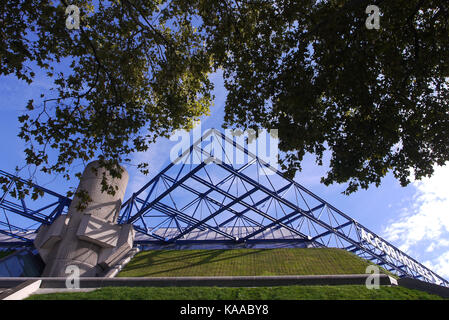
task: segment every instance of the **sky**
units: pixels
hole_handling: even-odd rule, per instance
[[[303,163],[303,170],[295,176],[295,180],[310,190],[411,256],[445,278],[449,280],[449,189],[446,184],[449,179],[449,166],[437,167],[433,177],[413,182],[408,187],[401,187],[397,180],[389,173],[378,188],[373,186],[367,190],[361,190],[348,196],[342,194],[346,185],[335,184],[328,187],[320,184],[320,177],[325,174],[326,168],[315,164],[313,156],[307,155]],[[48,92],[53,83],[42,73],[37,72],[35,81],[30,85],[12,76],[0,76],[0,123],[1,145],[0,169],[13,173],[16,166],[25,165],[24,144],[17,136],[19,129],[17,117],[25,111],[25,105],[29,99],[38,99],[41,92]],[[130,174],[130,179],[125,196],[125,200],[168,164],[170,151],[177,142],[166,139],[159,139],[147,152],[133,155],[132,160],[133,165],[145,160],[150,163],[150,174],[146,176],[142,174],[132,165],[125,166]],[[221,72],[211,75],[215,87],[214,92],[215,98],[210,116],[206,116],[201,119],[202,131],[212,128],[220,129],[223,122],[226,93]],[[71,188],[76,187],[76,179],[68,182],[60,177],[37,174],[37,181],[40,185],[63,194]],[[22,177],[27,178],[28,173],[26,169],[19,172]],[[82,170],[84,163],[78,163],[75,167],[78,171]]]

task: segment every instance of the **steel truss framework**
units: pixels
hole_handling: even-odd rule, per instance
[[[233,243],[306,242],[314,246],[343,248],[402,277],[406,276],[449,287],[449,282],[436,274],[345,214],[298,183],[285,177],[276,169],[247,149],[237,143],[235,138],[227,136],[215,129],[211,129],[180,154],[177,158],[139,190],[123,203],[119,223],[132,223],[138,233],[137,242],[142,243],[178,244],[214,242],[219,243]],[[41,216],[42,210],[31,210],[23,204],[19,205],[6,202],[3,198],[0,207],[40,223],[50,223],[68,205],[70,200],[45,189],[46,194],[58,197],[58,201],[43,207],[47,209],[53,205],[54,209],[51,213]],[[29,228],[14,228],[6,221],[9,230],[0,231],[13,237]]]
[[[5,245],[19,246],[32,244],[34,237],[35,230],[42,224],[51,224],[55,218],[66,212],[72,200],[68,198],[48,189],[32,183],[31,187],[43,192],[43,197],[37,200],[32,200],[30,196],[26,195],[21,199],[11,196],[10,191],[19,184],[27,184],[27,181],[4,171],[0,170],[0,177],[9,182],[6,190],[3,190],[0,200],[0,235],[4,236],[0,244]]]

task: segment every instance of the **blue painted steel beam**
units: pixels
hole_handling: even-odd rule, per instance
[[[255,236],[260,233],[261,233],[270,228],[283,222],[283,221],[288,219],[300,213],[297,211],[295,211],[282,217],[263,227],[249,234],[242,239],[244,241],[245,241]],[[302,234],[302,237],[305,239],[310,240],[308,236],[304,234]]]
[[[197,223],[197,219],[196,219],[174,209],[170,207],[165,204],[159,202],[154,205],[153,205],[152,209],[153,209],[173,218],[176,217],[181,221],[187,224]],[[136,202],[139,202],[144,203],[144,200],[142,200],[138,198],[135,198]],[[175,210],[173,211],[170,210]],[[204,230],[206,229],[205,227]]]
[[[217,206],[220,208],[224,206],[223,204],[216,200],[204,195],[206,193],[201,193],[190,187],[184,184],[180,184],[179,186],[185,189],[198,196],[195,200],[202,198]],[[256,226],[263,227],[263,225],[252,219],[248,217],[244,216],[242,218],[246,221]],[[229,209],[227,210],[233,214],[233,216],[231,220],[241,215],[241,212],[236,211],[231,208],[227,208]],[[174,181],[175,180],[170,177],[166,176],[167,179]],[[215,189],[211,188],[210,188],[207,193],[209,193]],[[220,227],[224,226],[224,223],[222,223],[218,226]],[[183,208],[183,209],[188,207],[190,203]]]
[[[234,172],[234,174],[244,181],[259,189],[263,192],[271,196],[275,199],[294,210],[298,208],[293,204],[286,200],[281,198],[274,192],[268,189],[247,176],[241,173],[235,172],[233,168],[226,164],[220,163],[216,164],[221,167],[230,172]],[[303,214],[312,221],[324,228],[328,230],[333,230],[333,227],[309,214],[305,212]],[[362,247],[354,240],[348,237],[337,230],[338,231],[333,232],[349,243],[359,247],[365,251],[369,251]],[[374,253],[370,253],[374,256],[381,261],[386,261]],[[402,271],[394,265],[391,266],[397,269],[398,273]]]
[[[245,239],[246,240],[270,228],[275,227],[280,228],[281,226],[280,222],[284,222],[284,220],[287,220],[286,224],[290,223],[288,221],[294,220],[291,218],[298,218],[304,215],[301,213],[303,212],[302,208],[301,210],[297,210],[290,213],[282,217],[268,225],[267,225],[260,229],[246,236]],[[322,207],[324,205],[319,205],[314,208],[313,208],[308,212],[310,213]],[[310,237],[304,234],[303,235],[304,238],[309,240],[315,242],[314,238],[310,239]]]
[[[21,236],[12,232],[11,232],[4,230],[0,229],[0,233],[8,236],[12,238],[18,239],[24,242],[28,243],[32,243],[32,240],[29,239]]]
[[[197,194],[198,198],[193,199],[190,203],[185,206],[185,208],[189,207],[190,204],[195,202],[199,198],[205,198],[212,202],[216,201],[212,199],[207,196],[214,190],[210,189],[205,192],[201,193],[198,192],[194,189],[187,186],[181,183],[181,187],[191,192]],[[221,185],[222,185],[228,181],[233,178],[233,174],[230,174],[222,180],[216,184],[217,187]],[[241,171],[245,169],[251,165],[254,161],[251,161],[246,164],[237,170],[237,171]],[[165,174],[163,174],[163,178],[167,179],[172,182],[174,182],[177,180]],[[239,213],[235,213],[236,215]]]
[[[234,216],[230,218],[221,224],[221,225],[225,225],[235,219],[241,216],[245,216],[243,215],[253,209],[249,208],[248,206],[247,208],[238,213]],[[270,196],[264,198],[252,205],[254,207],[256,207],[269,200],[270,198]],[[290,187],[292,185],[287,185],[277,191],[278,194],[284,191]],[[263,227],[262,225],[261,227]]]
[[[402,277],[406,275],[413,277],[422,277],[398,260],[386,255],[379,249],[362,242],[360,230],[364,230],[376,237],[375,233],[364,227],[348,216],[295,181],[285,178],[283,174],[217,130],[212,129],[199,139],[174,162],[170,164],[123,204],[120,222],[132,222],[137,232],[147,235],[150,240],[143,239],[139,242],[178,243],[195,243],[192,239],[180,239],[195,229],[211,232],[222,231],[224,237],[216,243],[234,243],[233,226],[230,234],[219,229],[240,219],[244,225],[237,228],[246,228],[247,232],[243,237],[246,242],[255,241],[259,243],[269,243],[272,239],[253,239],[256,235],[268,230],[286,229],[302,238],[307,237],[314,240],[316,245],[327,246],[324,238],[334,234],[336,245],[374,262],[388,267]],[[212,138],[217,139],[222,149],[226,151],[221,143],[225,141],[246,154],[251,160],[239,169],[215,160],[202,145],[203,140],[210,143]],[[269,189],[259,182],[244,174],[243,170],[254,164],[272,171],[288,184],[279,190],[268,180],[274,190]],[[166,217],[170,227],[171,223],[176,223],[174,228],[165,228],[165,232],[170,231],[169,238],[153,233],[163,222],[154,228],[148,228],[145,219],[151,210],[157,210]],[[181,158],[193,156],[194,152],[199,152],[199,156],[205,160],[184,175],[185,162],[172,178],[168,173]],[[194,205],[198,206],[203,199],[208,206],[210,213],[202,220],[195,219],[184,211]],[[182,208],[178,208],[172,196],[178,187],[190,192],[195,198]],[[282,209],[284,216],[278,219],[256,207],[274,199]],[[210,161],[228,173],[222,181],[213,183],[211,178],[205,167]],[[283,191],[293,187],[300,194],[307,208],[302,208],[280,195]],[[219,187],[232,179],[231,184],[241,182],[246,191],[243,196],[233,195],[230,189],[224,190]],[[317,233],[313,238],[300,232],[302,223],[308,221]],[[223,212],[228,213],[232,216],[214,227],[207,222]],[[322,219],[320,214],[316,216],[312,212],[326,206],[329,217],[329,224]],[[249,211],[271,221],[266,224],[259,223],[246,215]],[[382,241],[425,270],[431,271],[383,239]],[[201,184],[208,191],[200,192],[186,184],[189,179]],[[164,182],[166,190],[158,195],[150,202],[157,184]],[[203,167],[211,182],[207,181],[195,174]],[[262,200],[254,201],[251,194],[257,191],[264,194]],[[21,210],[23,214],[31,214],[24,202],[15,209]],[[312,203],[318,202],[313,209],[309,207],[304,195],[311,198]],[[169,195],[174,207],[164,204],[162,200]],[[222,202],[213,199],[214,191],[224,197]],[[289,226],[298,219],[304,219],[296,229]],[[282,238],[275,241],[291,241],[296,242],[304,240]],[[448,282],[432,272],[448,287]],[[252,205],[244,201],[247,196],[251,199]],[[137,225],[137,221],[142,221],[144,228]],[[354,225],[354,232],[352,228],[348,230],[343,228]],[[244,181],[253,189],[248,191]],[[251,232],[249,232],[245,222],[250,225]],[[225,199],[229,199],[230,203],[224,204]],[[205,243],[212,240],[198,240]],[[145,197],[140,195],[148,191]],[[178,234],[171,232],[178,229]],[[334,219],[337,225],[330,221]],[[237,209],[243,206],[243,210]],[[181,222],[187,226],[181,226]]]
[[[71,201],[70,199],[44,187],[29,182],[21,178],[0,169],[0,176],[5,177],[10,180],[10,182],[6,191],[4,191],[0,199],[0,208],[4,210],[6,222],[1,221],[0,225],[7,228],[7,230],[4,229],[0,230],[2,234],[6,235],[12,238],[20,240],[29,243],[31,240],[18,234],[12,230],[25,230],[25,228],[18,227],[11,224],[10,219],[13,215],[18,215],[39,224],[49,224],[70,205]],[[43,205],[37,209],[33,208],[34,200],[33,202],[30,195],[26,195],[18,199],[9,194],[9,192],[13,186],[17,186],[18,183],[23,184],[28,187],[40,191],[44,193],[43,198],[38,202],[42,203],[51,198],[48,204]],[[0,242],[1,245],[10,245],[10,240],[5,240],[4,242]],[[53,206],[55,208],[50,212],[50,211]]]
[[[245,243],[249,248],[251,245],[260,244],[265,245],[272,244],[276,245],[277,244],[301,244],[303,243],[310,244],[311,242],[307,240],[299,239],[278,239],[274,240],[264,239],[248,239]],[[175,242],[175,244],[180,245],[184,245],[219,244],[232,245],[236,243],[234,240],[215,240],[211,239],[201,240],[186,240],[180,239]],[[170,246],[174,244],[171,242],[148,240],[135,240],[135,244],[144,245],[165,244]]]
[[[44,192],[45,193],[49,194],[58,198],[66,198],[69,202],[72,201],[68,198],[58,193],[46,188],[36,184],[32,183],[31,182],[31,187]],[[21,178],[2,170],[0,170],[0,175],[2,175],[6,176],[11,179],[14,179],[14,181],[19,181],[23,183],[28,185],[30,183],[29,182]]]
[[[208,223],[200,223],[200,221],[192,217],[191,217],[189,222],[188,222],[190,226],[195,224],[199,225],[198,229],[203,230],[207,229],[219,234],[229,239],[235,240],[234,239],[236,238],[231,235],[227,234],[229,233],[224,232],[217,227],[212,226],[207,224]],[[172,211],[172,213],[168,213],[166,214],[171,214],[173,216],[182,216],[186,215],[170,207],[166,206],[165,210],[169,211],[167,212]],[[155,207],[162,204],[158,203],[153,207]]]
[[[146,230],[138,226],[134,225],[133,228],[137,231],[145,235],[155,239],[159,241],[166,242],[166,239],[156,234],[149,233],[148,230]]]
[[[267,163],[260,159],[258,159],[258,162],[292,183],[301,190],[318,201],[324,204],[333,211],[342,217],[348,220],[353,222],[355,226],[360,226],[357,222],[339,210],[298,183],[290,179],[286,179],[281,172],[276,169],[272,167]],[[246,149],[239,145],[235,142],[227,137],[222,133],[214,129],[212,130],[215,134],[245,153],[253,158],[258,158]],[[337,231],[332,233],[349,242],[360,250],[368,253],[368,250],[360,245],[358,241],[354,241]],[[217,164],[231,172],[233,168],[229,166],[229,165],[217,163]],[[372,255],[381,261],[386,261],[379,257],[374,253],[371,252]],[[401,272],[395,264],[389,263],[394,268],[399,272]],[[438,276],[447,286],[449,286],[448,282],[442,278]],[[261,189],[264,189],[270,191],[267,193],[271,194],[273,193],[260,184]],[[428,269],[412,259],[416,263],[425,269],[429,270]],[[324,227],[330,231],[329,227]],[[369,229],[362,227],[367,230]],[[320,225],[317,221],[316,223]],[[391,247],[395,248],[394,246]]]
[[[9,223],[7,223],[0,221],[0,225],[6,227],[12,232],[13,229],[20,232],[28,232],[29,230],[19,227],[16,226]]]
[[[338,230],[345,227],[353,224],[352,220],[347,222],[333,228],[335,229],[331,231],[330,230],[316,236],[312,238],[312,240],[316,240],[317,239],[333,233],[335,232],[334,230]]]
[[[186,155],[191,156],[194,146],[205,139],[205,134],[203,136],[196,140],[192,146],[187,150],[182,153],[178,158],[173,161],[154,177],[139,190],[132,195],[131,198],[126,201],[122,204],[122,208],[127,208],[126,212],[127,214],[126,218],[126,222],[123,222],[124,216],[122,215],[119,220],[119,223],[131,223],[136,220],[138,216],[142,215],[142,212],[138,212],[131,218],[132,207],[132,203],[134,199],[151,186],[152,186],[150,191],[145,200],[147,202],[153,191],[159,179],[163,175],[176,164],[183,159]],[[184,164],[178,174],[182,171]],[[204,162],[200,165],[204,166]],[[151,207],[146,205],[145,205],[145,207]]]
[[[24,211],[22,207],[9,201],[5,200],[1,203],[0,204],[0,208],[7,210],[10,212],[15,213],[22,216],[40,223],[45,224],[50,224],[51,220],[47,219],[47,216],[44,215],[39,212],[31,211],[31,210],[28,212]]]
[[[154,200],[142,208],[128,220],[128,223],[132,223],[138,218],[142,215],[148,210],[156,203],[162,199],[175,189],[178,186],[188,179],[190,174],[193,174],[198,171],[206,165],[207,164],[203,162],[195,167],[190,173],[174,183],[172,186],[167,189]],[[161,173],[157,175],[159,179],[159,176],[163,173]]]
[[[206,181],[203,179],[194,175],[193,174],[192,178],[202,183],[210,188],[212,188],[216,191],[222,194],[226,197],[232,200],[232,199],[236,199],[236,197]],[[237,202],[241,205],[251,209],[254,212],[266,218],[271,221],[277,221],[277,219],[265,213],[254,206],[252,206],[244,201],[242,200],[241,200]],[[286,225],[279,221],[279,225],[293,233],[301,237],[304,235],[300,232]],[[255,188],[256,188],[258,192],[259,189],[256,184]]]
[[[235,199],[223,207],[219,209],[214,213],[205,218],[194,225],[185,229],[183,232],[173,238],[172,241],[175,241],[191,231],[195,229],[199,226],[204,223],[226,210],[233,205],[240,202],[240,201],[256,191],[257,191],[257,188],[252,189],[241,196]]]
[[[293,217],[286,221],[285,222],[286,225],[288,225],[301,218],[306,218],[302,215],[298,214],[297,216],[293,216]],[[325,206],[323,205],[325,204],[321,204],[309,210],[310,213],[320,209]],[[273,230],[277,230],[278,229],[282,227],[280,225],[273,227]]]

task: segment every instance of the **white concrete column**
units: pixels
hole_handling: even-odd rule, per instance
[[[99,167],[98,160],[88,164],[81,178],[78,190],[83,190],[87,192],[92,200],[83,211],[76,210],[76,207],[80,200],[76,195],[73,199],[67,215],[69,221],[66,229],[59,242],[51,249],[46,258],[46,266],[44,270],[43,276],[60,277],[69,276],[65,272],[67,267],[71,265],[76,265],[80,270],[80,276],[95,276],[102,270],[98,265],[98,258],[103,247],[92,241],[86,241],[81,239],[77,232],[83,219],[90,219],[85,215],[89,215],[97,221],[100,221],[98,232],[101,237],[101,224],[108,225],[116,224],[125,192],[129,177],[127,172],[124,168],[120,179],[113,179],[109,175],[107,170]],[[103,174],[105,174],[109,185],[118,186],[115,195],[110,195],[101,191]],[[93,168],[97,169],[97,174],[92,170]]]

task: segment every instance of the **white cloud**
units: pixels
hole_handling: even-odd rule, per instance
[[[447,251],[432,261],[427,261],[423,264],[425,265],[438,274],[446,279],[449,278],[449,251]]]
[[[426,252],[433,252],[436,248],[440,248],[449,246],[449,241],[445,239],[441,239],[437,242],[433,242],[427,247]]]
[[[396,243],[401,250],[411,253],[416,254],[418,258],[424,254],[427,254],[428,264],[433,266],[436,272],[440,271],[442,274],[449,275],[449,252],[444,252],[442,249],[449,246],[449,190],[448,186],[449,176],[449,165],[442,167],[436,167],[433,177],[413,182],[413,186],[417,189],[411,206],[402,209],[399,220],[393,221],[384,231],[385,238]]]
[[[148,169],[150,174],[146,175],[142,174],[137,168],[130,170],[132,170],[129,184],[127,188],[127,194],[131,195],[132,193],[137,191],[145,185],[149,180],[163,169],[168,164],[170,149],[173,143],[171,143],[168,139],[160,138],[157,142],[151,145],[148,151],[141,153],[137,153],[133,155],[132,159],[132,163],[136,165],[140,163],[148,163],[149,165]]]

